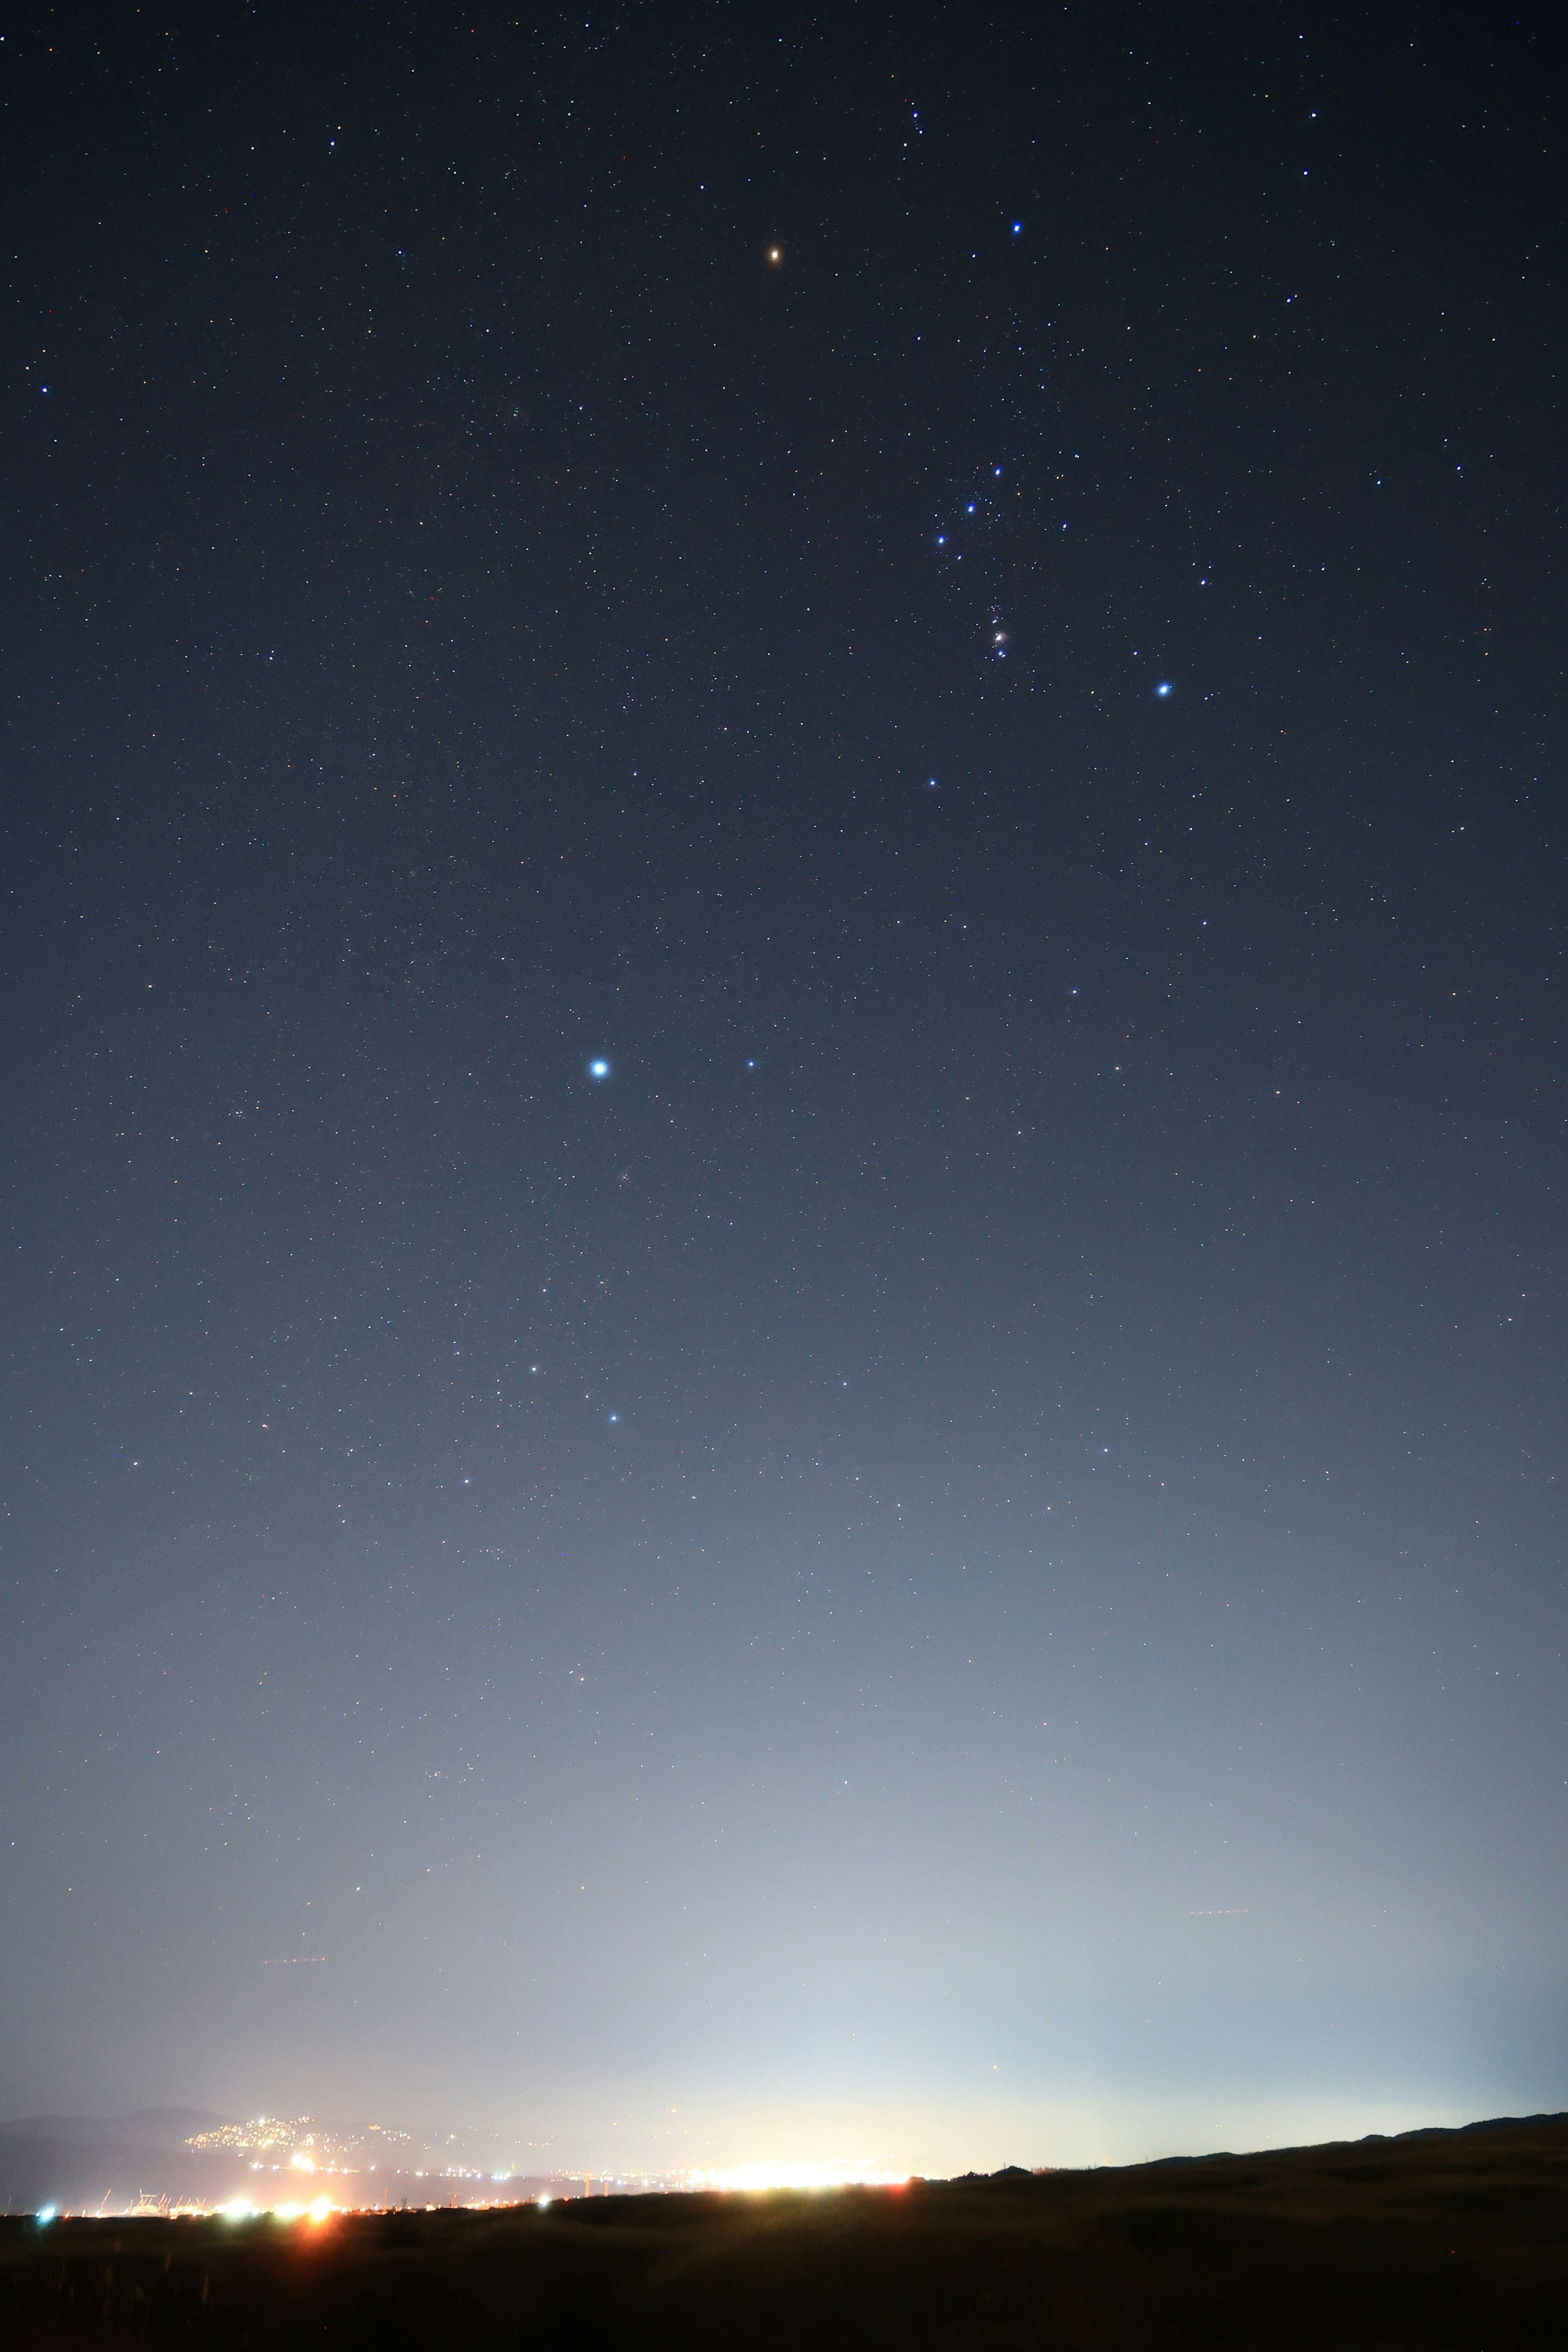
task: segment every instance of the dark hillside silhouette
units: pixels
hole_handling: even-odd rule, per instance
[[[487,2352],[487,2347],[703,2352],[705,2347],[945,2347],[1176,2350],[1180,2347],[1449,2347],[1496,2352],[1568,2341],[1568,2117],[1552,2116],[1385,2140],[1091,2172],[1005,2173],[889,2191],[610,2198],[497,2214],[411,2212],[342,2219],[316,2232],[270,2222],[0,2224],[0,2337],[7,2350],[87,2344],[269,2352],[315,2341],[341,2352]]]

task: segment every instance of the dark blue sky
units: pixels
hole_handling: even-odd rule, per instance
[[[1562,53],[1544,12],[789,10],[619,7],[590,17],[231,7],[93,26],[14,15],[0,49],[5,146],[4,966],[3,2112],[183,2103],[482,2124],[572,2165],[867,2155],[931,2169],[1190,2148],[1563,2105],[1563,562]]]

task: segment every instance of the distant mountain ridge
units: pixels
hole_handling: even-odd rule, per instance
[[[1260,2160],[1348,2147],[1399,2147],[1410,2143],[1456,2138],[1468,2135],[1500,2133],[1568,2124],[1568,2110],[1520,2116],[1498,2116],[1455,2126],[1416,2126],[1397,2134],[1369,2133],[1354,2140],[1290,2144],[1281,2147],[1241,2152],[1247,2157]],[[1149,2168],[1160,2166],[1172,2168],[1237,2159],[1237,2152],[1226,2149],[1194,2156],[1174,2156],[1149,2160]],[[1137,2169],[1131,2166],[1114,2169]]]
[[[119,2119],[41,2114],[0,2121],[0,2139],[47,2142],[57,2146],[124,2147],[163,2150],[179,2148],[196,2133],[221,2128],[231,2119],[207,2110],[160,2107],[139,2110]]]

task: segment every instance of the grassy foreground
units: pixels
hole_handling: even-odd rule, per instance
[[[457,2212],[337,2219],[317,2230],[268,2221],[0,2222],[0,2346],[12,2352],[80,2345],[401,2351],[401,2347],[705,2352],[707,2347],[1462,2347],[1468,2352],[1568,2345],[1568,2120],[1554,2119],[1428,2137],[1083,2173],[1006,2174],[888,2191],[615,2198],[489,2215]]]

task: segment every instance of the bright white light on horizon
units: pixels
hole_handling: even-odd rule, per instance
[[[850,2163],[840,2161],[773,2164],[758,2163],[687,2174],[682,2177],[687,2187],[742,2192],[779,2189],[826,2189],[853,2186],[903,2187],[910,2177],[907,2171],[875,2170],[868,2158]]]
[[[218,2209],[224,2218],[234,2221],[250,2218],[256,2214],[257,2208],[243,2197],[237,2197]]]
[[[310,2217],[315,2223],[321,2223],[328,2218],[333,2210],[331,2200],[324,2195],[316,2199],[309,2209]]]
[[[51,2205],[39,2210],[35,2217],[37,2223],[41,2225],[48,2224],[56,2216],[57,2209]]]

